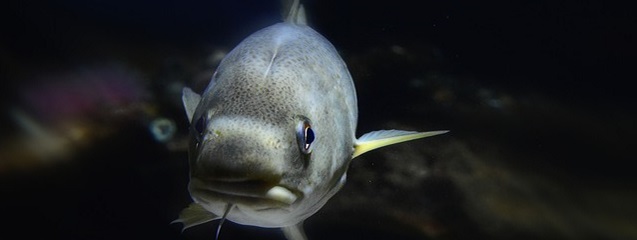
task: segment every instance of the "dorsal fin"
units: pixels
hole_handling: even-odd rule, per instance
[[[287,17],[285,18],[285,22],[298,25],[307,25],[307,22],[304,9],[302,4],[299,3],[299,0],[293,0],[291,4],[289,4],[289,9],[287,13]],[[284,1],[284,3],[289,3],[289,1]]]

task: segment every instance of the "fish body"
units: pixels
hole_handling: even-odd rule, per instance
[[[240,224],[271,228],[282,228],[289,239],[306,239],[301,227],[303,221],[318,211],[344,184],[349,163],[355,157],[367,151],[394,143],[445,133],[441,131],[423,133],[391,130],[373,132],[356,139],[355,134],[358,113],[355,87],[346,65],[330,42],[306,24],[302,8],[295,2],[287,20],[258,31],[246,38],[223,59],[213,75],[211,82],[201,95],[185,87],[182,99],[191,124],[190,131],[191,139],[189,152],[190,176],[189,191],[194,203],[184,210],[177,221],[184,223],[185,228],[220,218]]]

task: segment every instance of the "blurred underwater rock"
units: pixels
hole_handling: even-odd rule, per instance
[[[137,72],[119,65],[105,64],[106,65],[84,67],[51,73],[43,73],[17,87],[20,98],[11,105],[11,109],[6,113],[15,126],[1,141],[3,142],[0,152],[0,173],[16,169],[35,167],[42,164],[72,159],[75,152],[81,149],[92,148],[92,144],[97,140],[106,138],[121,130],[122,126],[134,122],[143,125],[148,125],[148,131],[159,142],[168,143],[176,133],[176,126],[173,120],[159,116],[161,111],[145,79]]]

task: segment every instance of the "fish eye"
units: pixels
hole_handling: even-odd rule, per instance
[[[206,126],[206,118],[203,116],[201,116],[197,121],[194,126],[195,130],[201,135],[203,133]]]
[[[297,128],[297,139],[301,152],[305,154],[310,154],[312,149],[312,144],[315,140],[315,136],[314,132],[311,127],[309,120],[305,119],[299,123],[299,124]]]

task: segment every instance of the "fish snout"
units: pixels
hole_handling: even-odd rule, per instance
[[[280,148],[272,147],[269,143],[273,141],[266,136],[262,137],[254,137],[256,132],[244,133],[237,131],[223,131],[228,134],[219,134],[215,136],[207,136],[194,156],[195,161],[191,161],[191,181],[190,186],[191,194],[206,202],[221,202],[242,205],[257,209],[267,209],[284,207],[292,204],[302,197],[303,193],[290,186],[285,186],[282,182],[285,166],[285,151]]]
[[[279,182],[283,173],[282,159],[284,158],[283,153],[269,148],[259,140],[236,134],[235,135],[211,138],[203,142],[194,157],[195,159],[191,170],[192,175],[202,179],[230,182],[259,181],[268,183]]]

